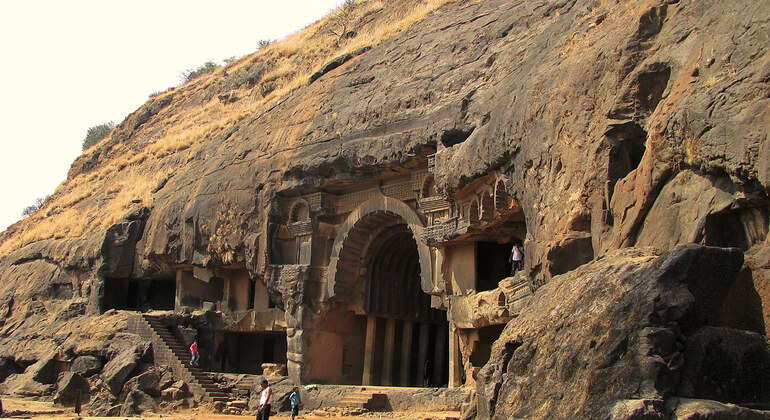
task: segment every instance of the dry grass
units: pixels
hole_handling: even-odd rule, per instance
[[[105,229],[122,218],[133,205],[153,205],[154,189],[167,172],[150,170],[177,165],[168,160],[180,153],[192,153],[198,145],[206,144],[224,129],[244,119],[257,117],[273,104],[307,83],[308,77],[330,59],[365,46],[374,46],[394,36],[453,0],[428,0],[417,2],[373,0],[358,0],[349,27],[357,34],[338,43],[339,38],[333,33],[333,20],[328,17],[320,20],[278,42],[272,44],[173,90],[160,94],[150,101],[156,101],[173,94],[173,102],[161,111],[125,144],[118,144],[109,149],[105,146],[113,141],[109,136],[88,151],[105,149],[98,166],[86,173],[77,175],[63,182],[44,204],[42,209],[17,226],[15,234],[7,236],[0,246],[0,255],[4,255],[27,244],[44,239],[72,238]],[[238,86],[230,93],[239,100],[224,105],[216,96],[205,104],[190,100],[207,89],[217,89],[236,75],[250,72],[259,64],[269,68],[256,83],[250,86]],[[151,136],[148,130],[156,130]]]

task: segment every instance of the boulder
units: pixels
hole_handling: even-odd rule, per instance
[[[70,371],[77,373],[83,376],[83,377],[87,377],[99,372],[102,368],[102,364],[100,359],[94,356],[82,356],[75,358],[70,367]]]
[[[116,395],[120,392],[125,381],[136,367],[137,366],[138,358],[137,354],[132,350],[120,354],[110,360],[104,367],[101,374],[103,381],[108,385],[111,392]]]
[[[54,402],[64,405],[71,405],[75,403],[76,399],[76,394],[78,390],[81,392],[81,403],[87,403],[89,398],[90,388],[88,381],[79,374],[74,372],[64,372],[60,377],[56,385],[57,391],[54,397]]]
[[[161,379],[161,373],[154,369],[152,369],[128,380],[123,387],[123,392],[127,394],[135,390],[139,390],[151,396],[156,397],[161,395],[160,383]]]
[[[670,404],[674,407],[671,420],[721,420],[725,419],[738,420],[766,420],[770,419],[770,411],[761,411],[749,409],[732,404],[726,404],[711,400],[698,400],[681,398],[674,401]]]
[[[170,387],[161,391],[161,398],[165,401],[177,401],[186,398],[190,396],[189,391],[174,387]]]
[[[480,372],[477,385],[479,419],[634,418],[667,418],[666,403],[677,397],[718,399],[726,403],[762,405],[770,402],[765,390],[770,388],[766,373],[770,368],[770,350],[765,339],[755,333],[708,326],[709,318],[720,306],[741,269],[743,257],[739,249],[682,245],[656,258],[650,250],[630,249],[617,251],[552,280],[537,291],[518,317],[509,322],[500,337],[493,345],[490,360]]]
[[[127,416],[140,415],[146,413],[153,413],[157,412],[158,407],[153,398],[143,392],[135,389],[128,394],[120,410],[120,416]]]
[[[268,377],[278,377],[287,375],[287,369],[286,364],[270,363],[262,363],[261,367],[263,371],[263,376]]]
[[[111,359],[116,357],[117,355],[129,352],[133,352],[140,356],[138,357],[143,359],[151,348],[151,342],[142,338],[138,335],[129,333],[117,333],[108,343],[107,347],[103,351],[106,356]]]
[[[58,354],[55,350],[46,354],[35,363],[26,369],[24,373],[30,377],[33,380],[42,384],[54,384],[56,381],[58,376],[57,365],[57,356]]]

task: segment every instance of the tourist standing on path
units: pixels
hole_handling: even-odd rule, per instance
[[[291,412],[292,420],[294,420],[297,415],[298,417],[300,400],[299,388],[294,386],[293,391],[290,395]]]
[[[194,340],[189,349],[190,349],[191,357],[190,365],[198,365],[199,359],[198,347],[197,340]]]
[[[509,260],[512,264],[511,269],[510,276],[514,276],[517,270],[523,270],[523,260],[524,256],[522,247],[521,247],[520,243],[516,242],[513,246]]]
[[[270,388],[266,379],[262,379],[260,384],[262,388],[262,393],[261,391],[259,406],[256,418],[258,420],[269,420],[271,412],[272,396],[272,389]]]

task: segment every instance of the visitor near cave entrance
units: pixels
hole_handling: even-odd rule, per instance
[[[509,258],[509,262],[511,262],[511,267],[510,276],[514,276],[517,270],[523,270],[523,259],[524,257],[523,250],[520,243],[516,242],[512,247],[511,254]]]
[[[300,400],[299,387],[294,387],[292,392],[290,395],[291,414],[292,420],[294,420],[297,415],[298,417],[299,411],[299,406]]]
[[[271,410],[272,398],[273,394],[268,382],[266,379],[262,379],[260,384],[262,388],[262,392],[261,392],[258,411],[256,416],[257,420],[269,420]]]

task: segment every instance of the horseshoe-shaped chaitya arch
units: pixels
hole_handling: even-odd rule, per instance
[[[425,226],[415,211],[402,201],[380,194],[375,195],[352,211],[339,230],[334,242],[330,258],[327,275],[327,282],[323,301],[335,298],[345,301],[352,301],[352,293],[355,289],[357,281],[362,270],[368,242],[375,233],[384,226],[401,223],[406,224],[415,239],[419,257],[421,288],[425,293],[435,293],[435,288],[432,282],[430,252],[428,247],[420,239]]]

